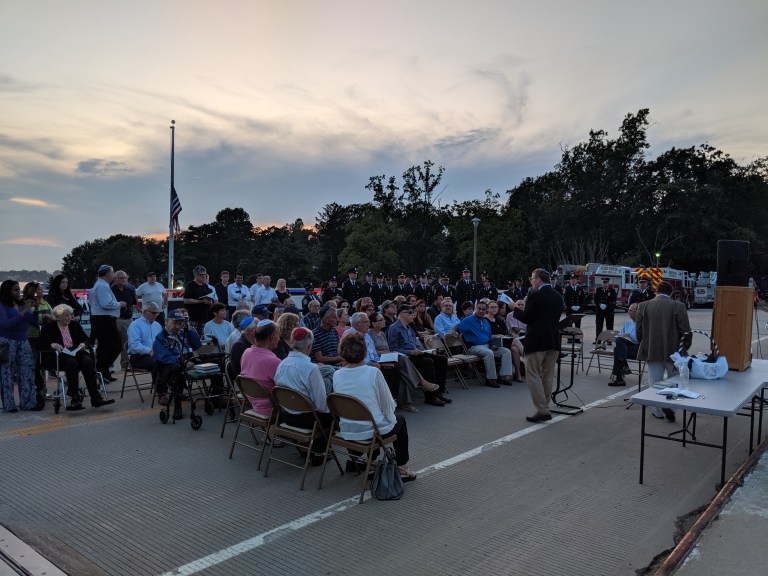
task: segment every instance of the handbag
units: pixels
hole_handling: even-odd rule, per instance
[[[684,333],[681,338],[678,352],[674,353],[669,357],[676,363],[687,362],[690,378],[695,379],[715,380],[724,377],[727,373],[729,368],[726,357],[719,354],[719,349],[713,338],[703,331],[694,330],[694,331]],[[685,337],[698,333],[708,337],[710,341],[710,353],[706,355],[694,355],[688,356],[684,347]]]
[[[0,364],[8,363],[10,358],[9,342],[0,342]]]
[[[384,447],[382,455],[378,461],[376,467],[370,487],[371,495],[378,500],[397,500],[401,498],[404,492],[404,486],[395,457],[394,450],[390,447]]]

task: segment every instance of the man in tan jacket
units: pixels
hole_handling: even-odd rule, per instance
[[[673,299],[674,288],[670,283],[662,281],[657,287],[656,297],[639,305],[636,330],[639,346],[637,358],[646,361],[651,385],[664,379],[665,370],[668,377],[673,376],[676,370],[669,356],[679,349],[680,338],[691,330],[687,311],[684,304]],[[669,421],[675,421],[675,412],[667,408],[660,410],[654,406],[652,414],[659,419],[666,416]],[[685,344],[686,350],[690,344],[691,339],[689,335]]]

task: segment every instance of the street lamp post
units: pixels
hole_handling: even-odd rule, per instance
[[[477,266],[477,232],[478,226],[480,222],[480,217],[474,216],[471,221],[473,225],[473,267],[472,274],[473,280],[476,280],[477,276],[476,270]]]

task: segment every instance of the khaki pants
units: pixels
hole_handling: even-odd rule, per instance
[[[543,415],[550,415],[550,411],[549,406],[554,385],[555,375],[555,367],[559,352],[555,350],[534,352],[525,354],[526,378],[533,404],[538,414]]]

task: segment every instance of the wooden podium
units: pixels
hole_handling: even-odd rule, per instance
[[[752,326],[754,311],[754,290],[749,287],[722,286],[717,288],[712,320],[712,335],[722,354],[726,357],[729,369],[741,371],[745,370],[750,366],[752,358],[751,348]]]

